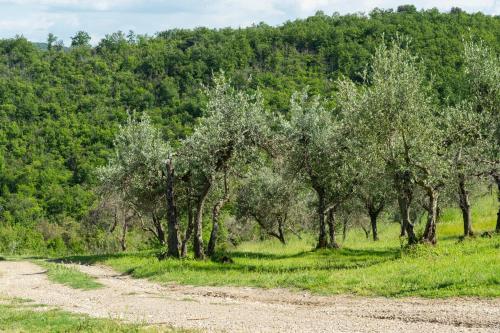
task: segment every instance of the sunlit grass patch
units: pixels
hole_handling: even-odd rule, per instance
[[[99,283],[92,277],[82,272],[75,268],[66,266],[62,264],[54,263],[43,261],[37,260],[39,261],[34,261],[36,264],[46,269],[48,278],[53,282],[62,284],[77,289],[81,289],[88,290],[95,289],[103,287],[103,285]]]
[[[56,310],[45,311],[36,304],[31,305],[27,302],[20,302],[14,299],[5,299],[6,301],[0,303],[0,332],[7,332],[90,332],[94,333],[101,332],[189,332],[185,330],[173,329],[168,327],[135,325],[122,323],[118,321],[107,319],[97,319],[82,315]]]

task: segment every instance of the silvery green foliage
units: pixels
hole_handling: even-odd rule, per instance
[[[294,93],[291,99],[290,121],[284,123],[288,144],[285,149],[288,151],[289,162],[289,166],[293,173],[305,177],[310,177],[324,187],[327,187],[327,177],[325,177],[333,165],[331,165],[331,148],[330,143],[334,140],[335,126],[332,113],[326,109],[325,104],[318,96],[309,97],[307,90]]]
[[[290,225],[296,218],[294,209],[299,203],[300,197],[296,182],[284,178],[282,173],[263,166],[260,170],[254,170],[244,182],[239,189],[237,196],[237,217],[241,220],[255,220],[265,232],[275,237],[280,238],[280,229],[282,234],[285,227]]]
[[[202,230],[202,217],[205,200],[221,175],[234,171],[246,162],[257,156],[257,148],[265,143],[268,137],[266,119],[264,111],[262,98],[259,92],[253,93],[247,93],[235,90],[223,76],[220,75],[214,78],[214,86],[206,90],[208,99],[204,116],[196,126],[192,135],[183,141],[179,154],[179,169],[187,174],[196,193],[196,216],[194,226],[194,247],[195,257],[199,259],[204,257]]]
[[[195,127],[194,133],[183,142],[180,152],[180,163],[183,170],[188,170],[194,175],[210,180],[218,173],[238,162],[252,158],[257,147],[265,143],[268,137],[266,115],[263,108],[263,101],[260,92],[248,93],[235,90],[222,74],[214,78],[214,86],[206,90],[208,102],[204,110],[204,116]]]
[[[483,161],[487,163],[494,172],[500,173],[500,56],[493,51],[481,43],[467,42],[464,45],[465,72],[469,85],[471,95],[469,99],[474,110],[479,114],[482,119],[481,126],[482,124],[481,132],[482,138],[486,144],[484,153]]]
[[[144,114],[140,119],[130,116],[125,125],[121,126],[114,142],[114,154],[107,165],[98,169],[98,175],[104,190],[118,194],[137,209],[143,211],[154,207],[164,194],[164,186],[165,182],[164,175],[165,162],[172,154],[172,150],[162,138],[159,131],[152,125],[148,116]]]
[[[352,112],[355,132],[359,141],[353,146],[361,148],[361,152],[366,152],[366,157],[372,160],[364,170],[384,166],[388,178],[392,183],[397,195],[404,227],[412,244],[417,241],[410,218],[409,210],[415,191],[415,184],[420,185],[429,199],[426,208],[430,215],[424,234],[424,239],[433,243],[436,241],[435,226],[439,193],[449,176],[451,163],[447,150],[446,119],[434,105],[430,87],[426,82],[422,69],[418,64],[416,57],[412,56],[405,46],[406,40],[398,38],[389,46],[383,44],[377,48],[369,68],[365,75],[365,85],[358,90],[353,83],[344,81],[340,85],[340,104]]]
[[[443,153],[445,138],[441,125],[441,119],[433,105],[429,87],[426,83],[422,70],[417,63],[417,59],[404,47],[404,40],[395,40],[390,47],[383,44],[377,48],[366,78],[367,85],[357,90],[352,83],[342,83],[341,87],[343,103],[348,109],[357,114],[358,137],[362,138],[366,156],[376,161],[383,160],[391,175],[398,172],[409,172],[412,176],[413,181],[420,181],[430,184],[441,183],[445,175],[449,161],[443,157]]]
[[[355,194],[362,201],[364,206],[381,207],[386,206],[393,200],[392,179],[386,168],[385,162],[381,154],[377,150],[372,148],[377,146],[373,143],[372,125],[364,117],[368,116],[371,107],[365,87],[359,87],[350,80],[343,78],[337,82],[338,89],[337,100],[338,106],[346,116],[346,121],[350,123],[349,140],[353,163],[356,167],[357,178],[358,180],[355,190]]]
[[[471,99],[481,109],[478,111],[490,112],[498,115],[500,111],[500,56],[483,44],[484,43],[464,42],[464,49],[465,71],[473,95]]]
[[[321,187],[325,192],[327,199],[335,201],[339,196],[343,196],[350,186],[354,172],[352,163],[353,157],[350,153],[350,148],[349,121],[343,118],[343,113],[335,114],[326,107],[326,102],[318,96],[310,97],[306,89],[294,94],[291,99],[290,121],[284,121],[284,129],[288,141],[285,147],[288,159],[288,166],[292,174],[307,180],[314,187]]]
[[[488,163],[484,163],[483,159],[487,153],[488,141],[488,137],[483,134],[483,124],[484,116],[474,110],[474,104],[468,100],[451,107],[445,108],[442,115],[444,119],[442,124],[446,135],[447,144],[446,157],[452,161],[452,173],[467,182],[488,171]]]

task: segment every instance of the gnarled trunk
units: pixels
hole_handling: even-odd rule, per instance
[[[494,176],[498,189],[497,197],[499,205],[499,206],[497,214],[497,219],[495,231],[498,233],[500,233],[500,174],[498,174]]]
[[[209,257],[213,255],[214,255],[216,246],[219,229],[218,217],[218,213],[217,212],[217,217],[212,218],[212,228],[209,241],[207,248],[207,254]]]
[[[179,228],[176,205],[175,206],[174,185],[175,177],[173,165],[171,159],[168,159],[166,163],[167,176],[166,197],[168,214],[167,216],[168,224],[167,251],[167,255],[171,257],[180,258],[179,245]]]
[[[367,204],[366,207],[368,211],[368,214],[370,218],[370,223],[372,231],[373,238],[374,242],[379,240],[378,236],[377,223],[379,214],[381,213],[384,207],[384,202],[382,201],[377,204],[379,205],[377,205],[372,201]]]
[[[219,216],[221,210],[225,204],[229,199],[229,192],[227,178],[227,173],[224,176],[224,194],[222,198],[214,205],[212,212],[212,228],[210,237],[207,250],[207,255],[212,256],[215,252],[218,235],[219,227]]]
[[[202,227],[203,229],[202,223],[204,204],[208,195],[209,191],[211,187],[211,180],[206,180],[205,184],[204,184],[200,194],[199,194],[196,207],[196,214],[194,224],[194,237],[193,241],[194,257],[197,259],[204,259],[205,256],[204,249],[202,233]]]
[[[406,230],[404,222],[402,218],[401,217],[400,226],[400,237],[405,237],[406,235]]]
[[[128,231],[129,221],[132,218],[126,217],[125,217],[123,225],[122,230],[121,236],[119,240],[121,248],[122,251],[126,251],[127,247],[126,242],[126,236]]]
[[[187,187],[187,194],[186,192],[187,200],[186,208],[187,212],[187,224],[183,239],[182,238],[181,245],[181,257],[186,257],[187,255],[187,245],[189,242],[191,238],[193,232],[194,226],[194,220],[192,202],[191,183],[187,177],[188,182]]]
[[[408,243],[412,245],[417,243],[417,238],[414,231],[414,226],[410,218],[410,206],[413,196],[413,192],[411,182],[411,177],[409,172],[397,172],[395,179],[395,184],[397,191],[398,198],[398,202],[402,223],[402,230],[401,234],[403,237],[405,232],[408,237]]]
[[[318,242],[316,248],[320,249],[321,248],[326,248],[328,244],[327,239],[326,231],[325,216],[325,194],[324,192],[321,188],[317,187],[315,189],[317,194],[318,200],[317,212],[319,220],[319,231]]]
[[[399,199],[398,197],[398,202],[402,220],[402,229],[404,230],[404,234],[408,234],[408,241],[410,245],[415,244],[417,243],[417,239],[415,234],[414,231],[414,226],[411,221],[410,218],[410,203],[408,199],[404,197],[400,197]]]
[[[371,213],[369,214],[370,218],[370,222],[372,230],[373,239],[374,241],[378,241],[379,240],[378,236],[377,223],[378,217],[378,213]]]
[[[278,233],[280,242],[284,245],[286,245],[286,242],[283,227],[283,223],[281,219],[278,222]]]
[[[344,243],[346,239],[348,230],[348,220],[347,218],[343,220],[342,237],[342,242]],[[366,231],[365,230],[365,235],[366,235],[368,239],[369,235]],[[368,232],[369,234],[369,231]]]
[[[463,218],[464,232],[465,237],[473,235],[472,224],[471,210],[470,206],[469,193],[466,188],[465,181],[465,177],[462,173],[459,176],[458,188],[459,198],[459,204],[462,214]]]
[[[186,257],[187,253],[187,245],[192,235],[194,227],[194,224],[193,211],[191,206],[189,202],[188,205],[188,221],[184,237],[181,244],[181,255],[182,257]]]
[[[265,232],[270,236],[274,237],[279,240],[282,244],[286,244],[285,236],[283,226],[286,219],[286,216],[283,220],[279,218],[278,219],[278,223],[277,232],[271,229],[265,224],[264,224],[262,220],[257,217],[257,216],[253,215],[253,217],[262,229]]]
[[[165,245],[165,233],[163,227],[161,223],[161,219],[153,212],[152,215],[152,219],[155,232],[154,233],[156,236],[158,241],[162,246]]]
[[[328,247],[331,248],[340,248],[339,244],[336,242],[335,223],[336,218],[335,217],[335,213],[334,208],[331,208],[328,212],[328,218],[327,220],[329,228],[329,240]]]
[[[371,227],[367,228],[363,225],[361,225],[361,227],[365,234],[366,239],[369,239],[370,235],[370,228]]]
[[[436,233],[436,225],[438,209],[438,198],[439,192],[433,188],[429,187],[426,189],[429,202],[428,200],[427,212],[428,214],[427,222],[423,236],[423,240],[432,244],[436,244],[437,240]]]
[[[286,245],[286,241],[284,232],[283,227],[283,221],[280,219],[278,219],[278,232],[270,231],[268,231],[268,234],[276,238],[284,245]]]

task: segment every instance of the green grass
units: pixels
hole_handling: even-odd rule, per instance
[[[360,295],[400,297],[406,296],[441,297],[463,296],[500,297],[500,237],[486,238],[477,237],[463,241],[458,241],[463,229],[457,210],[446,210],[438,227],[439,240],[437,246],[419,245],[409,250],[401,247],[403,240],[399,239],[399,224],[380,224],[380,242],[368,241],[360,230],[353,230],[340,250],[330,250],[312,251],[315,241],[311,236],[300,240],[292,238],[286,247],[275,241],[245,243],[229,252],[234,264],[226,264],[209,261],[179,260],[158,261],[152,253],[119,254],[104,256],[74,257],[69,259],[89,263],[103,263],[138,278],[145,278],[164,283],[174,282],[182,284],[252,286],[268,288],[281,287],[304,290],[327,295],[344,293]],[[490,197],[485,197],[473,208],[474,226],[477,235],[486,230],[493,230],[495,224],[496,202]],[[419,233],[424,225],[418,225]]]
[[[75,268],[66,266],[61,264],[38,260],[33,262],[46,269],[48,278],[53,282],[62,284],[77,289],[89,290],[94,289],[101,288],[103,285],[99,283],[92,277],[82,272]]]
[[[87,316],[65,312],[57,310],[44,311],[40,305],[30,304],[30,300],[14,299],[0,299],[0,332],[7,332],[97,332],[182,332],[188,332],[183,330],[178,330],[166,327],[157,327],[127,324],[108,319],[95,319]]]

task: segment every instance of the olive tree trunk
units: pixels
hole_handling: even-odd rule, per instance
[[[205,257],[203,239],[202,235],[203,229],[202,222],[204,205],[209,192],[212,185],[210,180],[206,180],[206,181],[198,197],[196,207],[196,212],[194,224],[194,236],[193,243],[194,257],[197,259],[204,259]]]
[[[401,233],[404,237],[405,233],[408,237],[408,241],[410,245],[417,243],[417,239],[414,230],[414,226],[410,219],[410,202],[406,197],[401,197],[398,199],[398,203],[401,215],[402,221],[402,230],[405,231]]]
[[[224,195],[214,206],[212,212],[212,228],[207,250],[208,257],[214,255],[218,236],[219,228],[219,218],[221,210],[225,204],[229,199],[229,192],[226,179],[224,179]]]
[[[155,234],[160,245],[164,246],[166,241],[165,238],[165,233],[161,222],[161,218],[156,215],[157,214],[153,212],[152,215],[152,219],[154,228],[154,232],[153,233]]]
[[[378,214],[372,213],[369,214],[370,218],[370,222],[372,230],[373,241],[377,241],[379,240],[377,226]]]
[[[174,187],[175,177],[174,169],[171,158],[166,161],[167,179],[166,190],[167,212],[168,227],[167,246],[167,255],[171,257],[180,258],[179,243],[179,227],[176,204],[175,203]]]
[[[432,244],[436,244],[437,240],[436,233],[436,224],[438,212],[438,200],[439,192],[435,189],[430,187],[426,189],[428,198],[428,203],[427,210],[428,216],[426,225],[425,230],[423,236],[423,240]]]
[[[329,240],[328,247],[331,248],[340,248],[339,244],[336,241],[336,237],[335,226],[336,218],[334,208],[332,208],[328,210],[328,216],[327,220],[329,229]]]
[[[219,215],[219,210],[216,204],[213,209],[212,226],[212,228],[209,241],[207,248],[207,255],[210,256],[214,255],[216,246],[219,229],[219,225],[218,221]]]
[[[318,187],[315,187],[318,199],[317,212],[319,220],[319,229],[318,242],[316,248],[320,249],[321,248],[326,248],[328,245],[326,232],[325,215],[325,194],[322,188]]]
[[[408,235],[408,243],[412,245],[417,243],[417,238],[414,231],[414,226],[411,220],[410,215],[410,206],[413,196],[413,191],[411,183],[411,175],[407,172],[398,172],[395,176],[395,184],[397,192],[398,198],[398,202],[401,218],[402,225],[402,229],[401,236]]]
[[[278,222],[278,233],[280,242],[284,245],[286,245],[285,235],[284,232],[283,227],[283,223],[281,219]]]
[[[372,231],[373,238],[374,242],[379,240],[377,226],[378,218],[384,207],[384,203],[382,202],[377,205],[372,202],[371,202],[366,205],[370,219],[370,223]]]
[[[497,219],[495,231],[498,233],[500,233],[500,174],[493,175],[496,182],[498,190],[497,195],[499,206],[497,214]]]
[[[402,219],[401,218],[400,225],[400,237],[406,237],[406,230],[405,225]]]
[[[342,225],[343,225],[342,232],[342,242],[344,243],[346,239],[348,230],[348,218],[344,219]],[[369,236],[365,230],[365,234],[367,237],[368,238]],[[369,231],[368,232],[369,234]]]
[[[469,197],[469,193],[466,188],[465,180],[465,176],[461,173],[459,176],[458,188],[459,200],[459,206],[461,210],[463,218],[464,232],[465,237],[469,236],[473,236],[472,223],[471,211],[471,207]]]
[[[278,225],[277,232],[272,231],[268,232],[269,235],[274,237],[278,239],[283,245],[286,245],[286,241],[283,226],[283,222],[280,218],[278,221]]]
[[[188,206],[188,210],[187,212],[188,218],[187,225],[183,240],[182,239],[181,246],[181,257],[186,257],[187,253],[187,245],[192,235],[194,227],[194,223],[193,211],[191,206],[189,202]]]
[[[371,230],[369,229],[372,227],[367,228],[363,225],[361,225],[361,227],[365,234],[366,239],[369,239]]]
[[[122,228],[122,232],[119,240],[121,249],[122,251],[126,251],[127,247],[126,241],[127,231],[128,233],[129,222],[131,218],[126,216],[124,219],[123,227]]]

